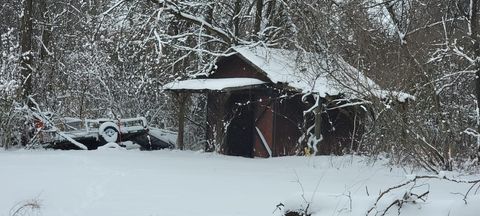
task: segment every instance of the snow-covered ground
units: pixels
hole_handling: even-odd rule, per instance
[[[0,216],[8,216],[11,207],[26,200],[37,199],[41,202],[40,214],[51,216],[93,216],[120,215],[131,216],[173,216],[177,215],[234,216],[239,215],[250,216],[281,215],[282,210],[275,209],[281,203],[288,208],[299,208],[306,203],[302,196],[311,203],[309,209],[316,215],[365,215],[367,211],[374,203],[380,191],[384,191],[389,187],[412,179],[409,170],[384,166],[382,161],[377,161],[374,165],[365,163],[365,158],[345,156],[341,157],[286,157],[267,159],[252,159],[214,154],[165,150],[161,151],[113,150],[108,149],[96,151],[0,151]],[[431,179],[418,181],[414,190],[419,194],[429,190],[426,202],[420,201],[404,204],[400,211],[401,215],[458,216],[480,216],[480,195],[469,196],[466,206],[459,193],[465,193],[470,185],[447,182],[443,180]],[[400,189],[385,197],[389,201],[402,197],[406,190]],[[398,215],[397,207],[393,207],[386,215]],[[391,202],[380,202],[379,211]],[[472,176],[456,176],[460,178],[472,178]],[[370,215],[375,215],[375,209]]]

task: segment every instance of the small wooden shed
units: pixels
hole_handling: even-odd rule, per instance
[[[192,93],[207,93],[207,140],[206,151],[219,151],[224,154],[248,157],[267,157],[314,153],[321,154],[340,154],[346,149],[355,148],[363,131],[363,121],[367,113],[367,109],[362,99],[373,92],[378,92],[378,86],[360,72],[336,55],[324,53],[318,54],[301,53],[289,50],[259,47],[238,46],[231,49],[233,54],[219,59],[214,70],[210,75],[194,79],[172,82],[164,86],[166,90],[174,92],[180,99]]]

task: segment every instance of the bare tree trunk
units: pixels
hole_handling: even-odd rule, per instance
[[[478,0],[470,0],[470,12],[469,16],[470,26],[470,31],[473,42],[472,49],[474,52],[475,57],[474,68],[476,70],[475,87],[476,88],[475,93],[476,98],[477,102],[477,131],[480,135],[480,118],[480,103],[480,64],[479,60],[480,56],[480,26],[478,16]],[[477,137],[477,155],[480,160],[480,137]]]
[[[20,30],[21,38],[20,42],[22,55],[20,60],[21,64],[21,74],[23,81],[21,96],[28,102],[28,97],[32,92],[32,72],[33,74],[32,67],[33,58],[32,51],[32,46],[33,22],[32,24],[33,7],[32,0],[24,0],[23,5],[23,16],[21,19],[21,32]]]
[[[256,3],[256,13],[255,17],[254,32],[257,33],[257,36],[260,36],[258,35],[261,30],[261,25],[263,17],[263,0],[257,0]]]
[[[241,9],[241,4],[242,0],[237,0],[235,1],[234,10],[234,16],[233,20],[234,30],[234,35],[235,37],[239,37],[240,31],[240,17]]]
[[[269,4],[267,4],[266,9],[266,13],[265,17],[267,18],[267,22],[268,20],[267,26],[269,26],[273,25],[275,17],[274,15],[275,15],[276,0],[271,0],[266,2]]]
[[[39,56],[42,61],[46,59],[49,54],[48,47],[50,39],[51,32],[48,23],[48,19],[46,14],[47,10],[47,5],[45,0],[42,1],[38,1],[39,19],[43,24],[42,28],[41,29],[41,43],[40,56]]]
[[[33,58],[32,51],[33,17],[33,0],[23,0],[23,15],[21,18],[20,36],[21,56],[20,60],[21,70],[22,85],[20,89],[20,96],[29,107],[33,107],[33,105],[28,98],[32,93],[32,79],[33,71],[32,67]],[[21,134],[21,144],[25,146],[30,142],[30,124],[23,124],[23,130]]]

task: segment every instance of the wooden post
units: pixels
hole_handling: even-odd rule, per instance
[[[185,124],[186,104],[187,100],[188,102],[189,97],[189,93],[175,93],[175,95],[178,105],[179,106],[177,111],[178,123],[177,145],[177,149],[184,150],[184,136]]]

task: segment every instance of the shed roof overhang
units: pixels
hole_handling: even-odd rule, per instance
[[[164,90],[176,92],[186,92],[199,93],[212,91],[223,92],[256,88],[263,86],[266,82],[253,78],[213,78],[209,79],[194,79],[170,82],[163,86]]]

